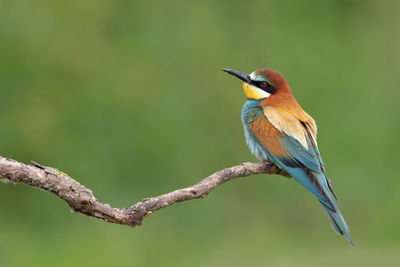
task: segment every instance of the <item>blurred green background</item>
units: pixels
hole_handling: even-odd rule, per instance
[[[296,182],[276,176],[261,175],[237,180],[220,186],[205,199],[181,203],[158,212],[146,219],[143,226],[135,229],[111,224],[71,212],[68,206],[54,195],[23,185],[0,184],[0,266],[323,266],[397,266],[400,259],[400,182],[396,167],[398,163],[399,109],[400,30],[399,1],[70,1],[8,1],[0,0],[0,155],[24,162],[32,160],[62,170],[93,190],[98,199],[117,207],[126,207],[144,198],[165,193],[177,188],[191,185],[217,170],[247,161],[255,161],[244,142],[240,114],[244,98],[240,82],[219,70],[223,67],[249,72],[258,68],[270,67],[284,74],[300,104],[316,119],[319,127],[319,145],[326,167],[342,205],[342,211],[350,226],[355,248],[351,249],[346,240],[334,233],[320,204]]]

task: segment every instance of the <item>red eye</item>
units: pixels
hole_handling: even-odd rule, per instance
[[[267,82],[260,82],[260,84],[259,85],[264,88],[267,87],[268,83],[267,85]]]

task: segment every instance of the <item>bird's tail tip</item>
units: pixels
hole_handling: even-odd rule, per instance
[[[338,234],[343,235],[344,235],[350,244],[353,249],[354,245],[349,234],[350,230],[348,226],[340,212],[336,206],[336,212],[331,211],[331,210],[324,205],[323,204],[324,209],[326,212],[333,228]]]
[[[348,232],[345,232],[344,234],[346,238],[350,244],[353,249],[354,247],[354,245]]]

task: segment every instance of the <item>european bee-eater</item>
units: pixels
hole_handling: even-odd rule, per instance
[[[281,74],[271,69],[256,70],[249,74],[227,69],[222,70],[242,80],[245,95],[247,99],[243,107],[241,116],[244,129],[245,139],[251,151],[258,159],[271,161],[288,173],[307,189],[319,200],[327,214],[334,229],[337,233],[345,236],[352,246],[348,227],[336,204],[336,196],[326,175],[322,159],[316,142],[317,128],[314,119],[302,109],[292,94],[289,85]]]

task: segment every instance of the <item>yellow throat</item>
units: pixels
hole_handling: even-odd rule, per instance
[[[256,87],[245,82],[243,85],[244,92],[247,99],[253,99],[257,100],[269,97],[270,95],[270,94]]]

